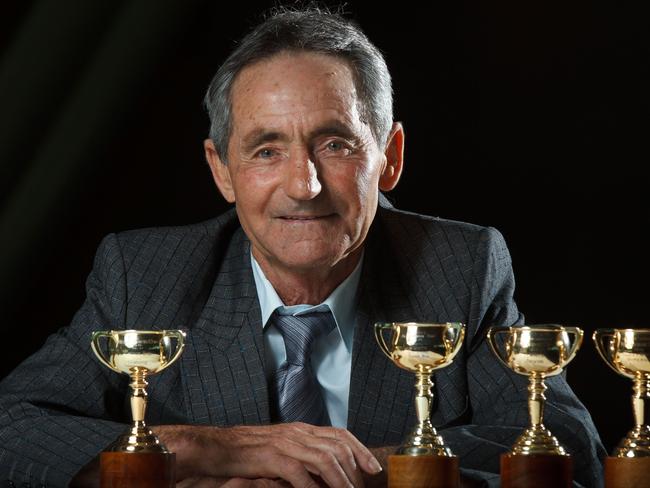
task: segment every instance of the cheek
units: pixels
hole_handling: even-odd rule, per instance
[[[356,202],[356,205],[360,211],[365,207],[373,204],[376,199],[376,193],[378,190],[378,177],[377,173],[372,165],[358,165],[352,174],[348,176],[348,198]]]
[[[234,186],[235,195],[238,206],[242,206],[248,208],[256,208],[263,207],[274,187],[276,176],[273,172],[259,168],[247,170],[241,170],[237,173]]]
[[[375,171],[370,170],[367,165],[357,165],[353,168],[349,168],[345,171],[340,172],[337,176],[336,197],[340,204],[344,206],[345,218],[353,233],[357,232],[363,227],[369,225],[369,221],[374,215],[377,200],[378,184],[378,176]]]
[[[373,165],[363,162],[342,164],[328,169],[328,173],[326,176],[330,183],[330,187],[337,190],[337,192],[350,197],[354,195],[359,195],[360,199],[374,186],[377,186],[378,177],[375,173]]]
[[[367,166],[363,166],[357,170],[356,180],[358,189],[360,193],[366,195],[371,191],[377,189],[378,185],[378,177],[377,172]]]

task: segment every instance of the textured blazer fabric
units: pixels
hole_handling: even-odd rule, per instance
[[[0,479],[35,486],[67,486],[72,477],[125,429],[130,420],[128,377],[112,372],[99,363],[90,349],[90,332],[100,329],[183,329],[188,332],[186,349],[178,363],[149,379],[148,425],[185,423],[222,426],[266,424],[270,421],[261,317],[251,266],[250,245],[233,210],[205,223],[182,227],[144,229],[106,236],[98,249],[93,270],[87,280],[87,298],[69,325],[49,337],[43,347],[0,383]],[[435,373],[432,420],[461,462],[464,475],[485,481],[485,486],[498,486],[499,455],[508,449],[527,424],[526,378],[511,373],[492,356],[484,337],[488,326],[520,324],[524,321],[513,300],[514,281],[510,258],[502,236],[493,229],[413,214],[381,206],[367,239],[354,337],[348,420],[348,429],[368,446],[398,445],[415,423],[413,375],[394,366],[380,351],[374,340],[373,323],[380,321],[466,322],[466,341],[452,365]],[[590,416],[561,376],[548,380],[545,423],[574,457],[575,480],[584,487],[601,485],[601,459],[605,454]]]

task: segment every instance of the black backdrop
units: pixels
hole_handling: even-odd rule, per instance
[[[646,289],[649,211],[643,167],[648,161],[650,34],[644,12],[611,2],[473,2],[458,0],[428,7],[422,2],[348,2],[346,8],[385,54],[394,79],[397,119],[404,122],[407,136],[406,165],[402,181],[391,197],[399,208],[496,227],[504,234],[511,250],[517,279],[517,300],[529,323],[555,322],[582,326],[589,334],[597,327],[648,325]],[[180,224],[207,219],[227,208],[212,184],[201,146],[208,124],[200,102],[209,79],[235,41],[250,28],[273,2],[164,1],[160,0],[101,1],[43,0],[4,3],[0,17],[0,324],[4,334],[0,378],[41,345],[47,335],[67,323],[84,298],[83,285],[99,240],[107,233],[146,226]],[[591,412],[609,450],[631,425],[630,384],[599,361],[589,338],[567,372],[569,381]]]

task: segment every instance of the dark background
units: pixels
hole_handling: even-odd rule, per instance
[[[394,78],[396,120],[404,121],[407,137],[406,166],[402,181],[392,197],[399,208],[496,227],[504,234],[511,250],[517,279],[516,298],[529,323],[555,322],[582,326],[588,336],[596,327],[648,326],[646,292],[649,211],[644,172],[648,159],[650,60],[650,31],[644,11],[614,2],[471,2],[458,0],[428,7],[419,2],[349,2],[346,8],[384,53]],[[47,335],[67,323],[84,298],[84,282],[100,239],[107,233],[146,226],[182,224],[208,219],[227,208],[214,187],[201,148],[209,124],[200,104],[207,82],[233,45],[275,2],[164,1],[160,0],[104,1],[45,0],[4,2],[0,10],[0,325],[4,334],[0,378],[41,345]],[[590,410],[609,450],[631,426],[630,382],[613,374],[596,356],[589,337],[569,369],[569,381]]]

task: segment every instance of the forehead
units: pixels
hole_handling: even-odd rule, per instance
[[[310,118],[324,116],[347,119],[346,122],[354,124],[360,120],[358,109],[358,99],[352,72],[345,60],[326,54],[303,52],[283,52],[249,66],[242,70],[236,78],[231,94],[233,123],[235,129],[255,124],[277,123],[299,119],[304,122],[308,122]]]

